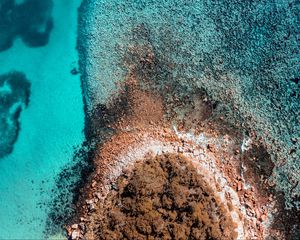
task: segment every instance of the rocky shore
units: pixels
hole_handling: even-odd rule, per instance
[[[95,169],[84,189],[77,206],[77,218],[73,221],[78,223],[68,228],[68,234],[71,239],[146,239],[151,236],[155,239],[185,239],[185,234],[192,234],[193,217],[197,210],[198,203],[191,205],[186,202],[182,203],[189,212],[183,220],[177,217],[173,218],[167,212],[167,219],[163,218],[164,208],[154,199],[160,199],[166,192],[165,188],[159,189],[159,182],[160,174],[169,174],[167,168],[158,170],[155,164],[162,163],[168,159],[185,169],[184,174],[175,172],[173,176],[182,176],[173,185],[179,192],[171,192],[170,206],[175,207],[174,214],[178,215],[181,210],[176,205],[176,198],[192,198],[190,192],[184,194],[185,185],[189,184],[184,176],[193,173],[197,175],[193,177],[209,188],[209,198],[203,203],[201,212],[206,212],[208,219],[212,216],[219,221],[221,233],[206,232],[207,223],[203,222],[197,231],[202,229],[204,236],[216,236],[215,239],[264,239],[269,236],[279,239],[285,239],[288,227],[278,223],[278,219],[282,219],[282,210],[280,194],[275,191],[273,183],[268,180],[273,168],[270,157],[264,148],[257,142],[252,141],[255,137],[245,138],[239,126],[230,125],[226,120],[226,116],[213,109],[213,104],[204,93],[195,95],[192,101],[166,101],[167,96],[161,96],[156,92],[143,89],[145,85],[131,75],[124,84],[122,94],[117,96],[106,109],[101,111],[101,115],[106,122],[99,131],[108,135],[99,142],[94,160]],[[150,222],[145,226],[152,226],[148,233],[132,228],[137,225],[141,217],[147,218],[149,212],[166,223],[160,233],[156,231]],[[137,210],[140,196],[143,203],[149,201],[148,212]],[[137,192],[126,197],[126,190],[133,184]],[[187,229],[185,233],[174,231],[174,226],[180,226]],[[141,180],[139,177],[152,173],[152,177],[146,178],[152,181]],[[222,214],[228,217],[224,224],[220,223]],[[200,191],[200,187],[189,187],[189,191]],[[146,189],[156,192],[148,195],[142,192]],[[143,170],[150,160],[150,166],[147,170]],[[120,222],[132,222],[128,226]],[[208,224],[213,224],[212,220],[208,220]],[[236,234],[226,236],[228,232]],[[199,236],[190,239],[201,239]],[[218,204],[211,209],[212,204]],[[227,225],[226,221],[233,222]],[[170,182],[164,185],[169,186]],[[291,229],[294,223],[290,224]],[[178,111],[173,111],[176,107]]]
[[[81,60],[82,84],[86,102],[87,123],[86,130],[96,148],[93,162],[95,169],[89,178],[77,203],[75,225],[69,226],[68,235],[71,239],[161,239],[200,239],[207,236],[218,239],[297,239],[300,235],[299,229],[300,213],[298,208],[299,178],[297,174],[300,165],[296,158],[299,154],[298,148],[299,142],[297,103],[294,97],[282,93],[296,91],[296,85],[287,80],[283,84],[282,79],[287,76],[295,80],[297,66],[285,57],[287,52],[274,42],[265,42],[264,48],[279,61],[273,66],[268,64],[261,49],[255,45],[254,35],[244,36],[238,31],[225,31],[237,25],[241,28],[258,24],[250,17],[261,10],[258,5],[242,3],[227,8],[228,2],[224,0],[216,6],[210,1],[198,7],[176,0],[160,4],[143,2],[136,4],[132,1],[125,3],[92,1],[84,1],[81,9],[79,47]],[[200,193],[189,186],[189,191],[204,195],[205,191],[209,191],[209,196],[199,208],[197,200],[193,207],[183,200],[184,210],[184,220],[177,199],[191,198],[191,193],[185,191],[187,184],[185,176],[191,173],[198,185],[210,187]],[[154,181],[169,173],[158,162],[164,163],[168,159],[173,167],[180,163],[182,168],[175,171],[177,175],[183,174],[182,181],[174,182],[162,178],[160,182]],[[268,14],[258,15],[267,32],[262,34],[263,39],[272,29],[273,23]],[[199,236],[192,230],[198,208],[207,213],[201,225],[197,225]],[[218,216],[221,235],[207,230],[207,226],[215,223],[212,216]],[[159,189],[160,184],[175,187],[168,191],[173,198],[164,199],[166,188]],[[156,220],[162,220],[163,228],[158,231],[155,225]],[[292,6],[286,13],[289,19],[294,18]],[[236,22],[227,18],[228,11],[236,16]],[[293,33],[287,48],[292,49],[294,42]],[[149,189],[151,197],[143,193],[143,189]],[[249,14],[243,15],[241,9],[249,9]],[[284,30],[276,29],[278,35],[284,34]],[[141,196],[147,206],[139,204]],[[176,231],[179,223],[184,232]],[[149,181],[142,179],[152,173]],[[180,196],[174,189],[182,189]],[[285,67],[279,69],[274,67],[280,64]],[[187,12],[192,13],[193,18],[189,18]],[[238,46],[246,46],[237,52]],[[174,12],[177,20],[173,22]],[[283,17],[276,11],[278,18]],[[264,2],[264,7],[271,3]],[[288,24],[282,20],[281,25]],[[134,190],[128,190],[130,185]]]
[[[226,0],[218,1],[201,1],[197,3],[178,0],[168,0],[161,3],[153,1],[128,1],[124,2],[95,0],[91,1],[85,0],[80,10],[78,47],[80,56],[81,71],[83,75],[82,83],[88,119],[93,119],[93,112],[102,105],[106,105],[113,93],[119,91],[119,87],[132,67],[136,67],[139,75],[145,77],[162,91],[166,91],[167,87],[173,88],[177,95],[187,97],[202,89],[230,115],[230,120],[243,125],[246,131],[255,131],[257,139],[262,141],[275,166],[271,178],[276,184],[277,191],[283,192],[287,208],[295,210],[299,204],[300,176],[294,173],[300,171],[299,155],[300,134],[299,78],[300,66],[297,53],[299,49],[296,27],[300,24],[297,15],[297,3],[279,3],[270,1],[258,2],[241,2],[233,4]],[[155,62],[151,65],[144,63],[149,51]],[[90,122],[86,124],[92,129],[98,128]]]

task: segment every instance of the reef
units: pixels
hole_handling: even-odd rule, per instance
[[[80,58],[80,68],[86,112],[86,135],[95,151],[92,161],[94,168],[80,194],[76,206],[76,214],[67,230],[69,238],[108,239],[155,239],[163,236],[163,239],[199,239],[203,238],[222,239],[219,234],[204,230],[212,223],[211,216],[218,216],[219,225],[214,228],[227,235],[228,223],[232,222],[228,239],[298,239],[300,235],[299,228],[300,216],[299,205],[300,180],[299,145],[299,69],[299,38],[297,10],[300,4],[296,1],[278,3],[273,1],[229,2],[224,0],[216,1],[113,1],[96,1],[84,1],[80,9],[78,47]],[[175,195],[174,189],[182,189],[183,194],[188,183],[181,171],[192,174],[203,192],[209,191],[208,198],[201,203],[202,227],[198,227],[200,236],[191,235],[194,215],[198,202],[185,213],[185,220],[181,221],[177,203],[177,198],[189,198],[188,194]],[[176,170],[173,177],[180,176],[178,182],[163,178],[169,171],[163,166],[166,161],[172,162],[172,168],[178,164],[183,168]],[[158,232],[155,226],[155,219],[162,219],[164,228]],[[161,177],[161,183],[175,188],[159,188],[160,184],[154,180]],[[173,198],[161,198],[168,190]],[[150,172],[153,176],[151,181],[144,182]],[[165,202],[173,207],[169,209],[161,207]],[[179,221],[184,232],[176,231]],[[152,189],[149,196],[141,189]],[[120,225],[121,220],[132,224]],[[146,206],[141,203],[140,198],[145,199]]]
[[[30,84],[23,73],[17,72],[12,72],[4,75],[0,75],[0,133],[1,137],[0,142],[0,159],[13,151],[13,146],[18,136],[20,129],[20,115],[23,109],[27,107],[29,103],[30,91]]]
[[[51,12],[53,5],[52,0],[26,0],[20,4],[16,4],[14,0],[0,0],[0,13],[1,17],[0,22],[0,52],[8,49],[13,46],[13,41],[19,36],[25,44],[30,47],[39,47],[47,45],[49,39],[50,33],[53,28],[53,21],[51,16]]]

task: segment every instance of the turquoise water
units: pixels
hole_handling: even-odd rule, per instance
[[[25,26],[17,27],[12,38],[12,46],[0,51],[0,75],[15,71],[25,74],[26,78],[30,83],[30,93],[28,106],[23,108],[18,118],[19,124],[19,130],[11,153],[4,156],[0,160],[0,172],[1,176],[0,187],[1,196],[0,201],[0,239],[43,239],[43,233],[47,216],[47,203],[52,200],[51,190],[54,186],[54,180],[64,166],[71,162],[75,147],[79,146],[84,139],[84,114],[79,75],[71,74],[71,70],[77,67],[78,56],[76,48],[77,28],[77,9],[80,4],[80,0],[54,0],[52,5],[51,1],[41,1],[47,17],[41,25],[35,25],[37,30],[28,30]],[[26,19],[35,12],[31,10],[25,14]],[[39,38],[39,42],[33,41],[31,37]],[[4,133],[0,130],[1,140],[3,140]],[[0,0],[0,6],[6,1]],[[36,0],[27,2],[36,4]],[[17,1],[21,4],[25,1]],[[30,24],[36,24],[27,20]],[[0,27],[0,39],[2,29]],[[0,42],[4,46],[5,41]]]

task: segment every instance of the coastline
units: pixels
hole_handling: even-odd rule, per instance
[[[97,36],[103,36],[103,29],[99,30],[96,26],[104,27],[97,22],[102,17],[97,17],[104,7],[101,2],[90,3],[86,1],[81,4],[80,12],[79,35],[78,47],[80,54],[80,67],[82,75],[82,87],[85,100],[86,124],[86,132],[93,146],[101,147],[108,139],[113,138],[119,131],[110,126],[110,119],[119,119],[117,112],[108,112],[108,122],[102,119],[119,95],[121,100],[124,93],[123,85],[127,74],[132,74],[132,70],[137,70],[139,77],[146,81],[157,81],[150,88],[156,92],[162,93],[167,85],[164,81],[167,79],[180,86],[172,89],[172,94],[181,99],[190,94],[194,94],[192,88],[204,89],[210,102],[217,103],[218,107],[215,112],[225,119],[226,124],[234,125],[246,139],[249,138],[262,157],[256,156],[264,161],[264,156],[268,159],[263,165],[263,170],[268,173],[264,180],[270,189],[271,198],[270,202],[274,202],[278,209],[277,213],[273,213],[274,234],[281,234],[280,237],[292,236],[298,234],[293,228],[292,223],[296,223],[300,216],[296,199],[292,192],[297,193],[299,185],[292,183],[297,183],[298,175],[289,175],[292,180],[288,181],[281,175],[287,176],[291,169],[298,169],[299,165],[293,166],[292,161],[299,154],[293,145],[297,145],[299,137],[296,130],[289,131],[293,124],[283,110],[279,116],[276,108],[281,105],[286,106],[293,115],[297,116],[296,106],[288,105],[290,96],[274,96],[279,92],[278,85],[281,91],[296,88],[292,83],[282,83],[274,81],[269,86],[265,85],[269,80],[264,78],[262,83],[245,80],[254,76],[245,70],[245,76],[240,75],[243,69],[233,69],[229,75],[224,75],[227,65],[222,63],[223,59],[210,59],[214,69],[209,69],[201,79],[195,79],[192,75],[187,77],[189,81],[178,82],[170,73],[172,69],[176,69],[176,62],[171,55],[164,55],[163,50],[158,48],[149,32],[155,32],[153,28],[146,25],[139,25],[131,30],[127,28],[128,36],[124,37],[121,32],[115,33],[112,45],[117,42],[124,45],[116,49],[107,48],[113,53],[101,55],[101,48],[111,39],[101,40]],[[90,177],[78,202],[77,213],[74,222],[80,222],[80,218],[85,218],[88,213],[91,204],[90,200],[98,202],[97,197],[92,196],[97,192],[98,184],[104,184],[102,180],[94,181],[98,173],[93,173]],[[260,164],[248,162],[246,167],[253,168],[250,172],[255,170]],[[260,182],[254,172],[250,178],[256,185]],[[285,226],[277,220],[284,219],[292,224]],[[108,4],[104,5],[114,12],[117,7]],[[109,164],[95,158],[94,164]],[[110,75],[108,71],[113,71],[119,68],[117,75]],[[106,59],[100,61],[101,58],[106,58],[115,63],[109,66]],[[263,187],[257,190],[255,197],[263,192]],[[208,78],[217,74],[217,82]],[[112,68],[102,74],[103,67],[110,67]],[[287,74],[280,72],[278,79]],[[124,82],[115,85],[116,79]],[[109,58],[110,54],[116,54],[113,58]],[[155,68],[147,68],[147,63]],[[169,51],[173,47],[165,46]],[[125,58],[129,62],[121,63]],[[111,21],[114,16],[107,16]],[[264,94],[264,87],[269,90]],[[79,230],[78,226],[71,233]],[[144,64],[141,68],[137,62]],[[118,19],[126,18],[126,14]],[[128,22],[124,21],[124,29]],[[110,183],[103,188],[109,188]],[[125,7],[120,3],[118,7]],[[260,94],[254,94],[256,90]],[[249,94],[245,98],[243,94]],[[116,109],[122,110],[122,106]],[[90,187],[96,183],[96,187]],[[156,63],[151,65],[152,60]],[[120,30],[118,25],[116,31]],[[108,80],[108,76],[113,78]]]
[[[297,97],[286,93],[297,93],[297,85],[286,79],[289,74],[291,80],[295,79],[300,66],[290,57],[283,58],[295,47],[294,35],[290,36],[289,46],[276,51],[272,50],[277,43],[269,43],[264,47],[275,56],[280,55],[280,60],[267,68],[262,67],[268,63],[267,59],[258,66],[256,61],[261,60],[261,49],[254,45],[248,48],[255,53],[247,56],[238,53],[231,55],[232,48],[221,48],[222,42],[215,41],[221,36],[214,31],[201,34],[194,29],[200,37],[208,36],[212,41],[198,46],[189,27],[190,21],[186,25],[178,25],[179,30],[175,29],[177,22],[167,24],[164,30],[167,34],[161,34],[163,30],[157,30],[167,22],[170,17],[167,9],[175,3],[166,2],[164,6],[141,3],[144,8],[141,12],[135,12],[137,5],[107,3],[95,0],[89,3],[87,1],[82,3],[79,31],[79,44],[84,93],[87,103],[87,114],[92,119],[92,112],[106,104],[112,94],[118,91],[118,81],[122,82],[128,71],[122,61],[132,46],[147,45],[151,46],[158,64],[152,74],[152,80],[156,81],[158,88],[162,88],[168,81],[186,91],[193,89],[203,89],[208,93],[209,97],[220,104],[231,116],[230,121],[244,125],[248,132],[254,131],[258,140],[262,140],[276,166],[272,179],[278,183],[277,190],[285,193],[287,208],[297,207],[297,194],[300,190],[300,185],[294,185],[299,181],[298,176],[289,173],[300,168],[299,164],[295,165],[295,161],[299,155],[299,110]],[[213,25],[214,15],[209,16],[207,12],[204,17],[212,21],[198,26],[199,30],[203,27]],[[229,62],[240,61],[240,57],[248,65],[242,66],[235,64],[231,67]],[[118,15],[118,8],[127,8],[133,7],[130,12]],[[267,16],[260,21],[265,21],[265,27],[270,28],[270,20]],[[157,8],[162,11],[164,17],[159,17],[153,9]],[[240,40],[240,44],[251,45],[253,41]],[[293,18],[293,7],[287,11],[288,17]],[[179,17],[185,18],[184,10],[179,12]],[[184,51],[188,53],[192,59],[184,58]],[[183,3],[178,0],[175,5],[179,8]],[[191,5],[191,10],[196,14],[198,10]],[[289,176],[294,180],[290,181],[281,175]],[[206,6],[202,6],[199,13],[206,10]],[[248,19],[240,18],[243,24]],[[251,6],[251,11],[260,11],[252,8],[257,6]],[[176,31],[187,31],[184,35]],[[277,34],[284,34],[280,28]],[[279,64],[285,67],[277,69]],[[181,42],[178,48],[176,41]],[[137,22],[130,21],[134,17]],[[92,121],[89,125],[97,125]],[[106,15],[105,9],[110,9]],[[232,26],[229,20],[228,27]],[[151,19],[156,19],[152,24]],[[111,33],[109,29],[115,29]],[[204,51],[210,51],[209,55]],[[234,33],[230,33],[234,38]],[[221,51],[217,55],[216,51]],[[248,4],[245,8],[249,8]]]

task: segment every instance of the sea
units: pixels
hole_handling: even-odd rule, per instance
[[[77,37],[77,15],[81,0],[0,0],[0,112],[0,180],[0,239],[44,239],[44,232],[49,210],[48,205],[53,198],[52,190],[55,184],[55,180],[60,171],[71,162],[75,151],[84,142],[84,113],[80,79],[78,72],[78,55],[76,47]],[[58,234],[52,238],[58,239],[63,237]],[[27,92],[22,86],[27,85]]]

